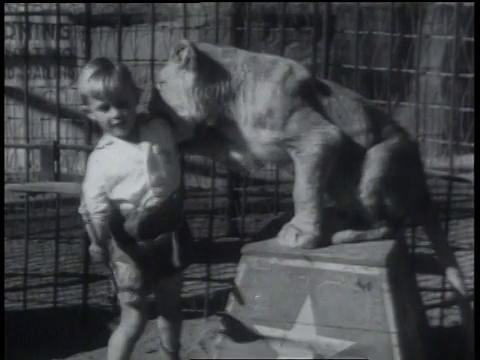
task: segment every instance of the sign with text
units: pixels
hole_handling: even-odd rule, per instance
[[[22,143],[29,139],[33,142],[53,141],[58,135],[62,142],[77,142],[85,137],[81,127],[71,125],[70,119],[60,118],[60,126],[57,127],[57,111],[58,107],[73,109],[78,106],[78,97],[75,83],[77,78],[79,65],[78,58],[84,54],[83,29],[70,23],[67,16],[37,15],[5,15],[4,22],[5,45],[4,50],[5,65],[4,70],[5,94],[5,142]],[[25,172],[25,149],[5,149],[5,173]],[[39,151],[31,151],[30,172],[39,172]],[[25,87],[28,83],[28,124],[27,126],[25,113]],[[66,158],[62,162],[64,168]],[[72,162],[78,162],[78,158]]]

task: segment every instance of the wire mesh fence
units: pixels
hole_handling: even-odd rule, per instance
[[[321,77],[328,78],[355,90],[376,105],[392,114],[420,143],[426,167],[457,175],[473,173],[474,123],[474,3],[358,3],[353,2],[241,3],[213,3],[125,3],[113,4],[99,3],[49,4],[31,3],[5,3],[5,182],[30,182],[49,180],[79,180],[83,174],[88,153],[99,137],[98,129],[82,117],[76,84],[79,68],[92,57],[103,56],[123,61],[130,67],[136,82],[143,88],[139,110],[146,111],[154,81],[154,74],[164,63],[172,46],[183,37],[285,56],[299,61]],[[290,208],[292,179],[284,169],[268,166],[251,176],[238,175],[229,171],[222,165],[198,156],[186,156],[184,181],[187,190],[186,211],[199,250],[197,262],[185,274],[185,293],[203,294],[187,304],[192,310],[208,312],[214,291],[227,289],[235,273],[235,256],[224,261],[213,261],[212,252],[219,248],[219,239],[235,238],[241,243],[254,233],[267,216]],[[76,214],[77,199],[44,194],[37,195],[6,194],[5,201],[5,302],[6,308],[20,306],[45,306],[79,300],[82,265],[82,230]],[[472,235],[473,183],[454,184],[451,179],[431,185],[443,207],[445,224],[455,244],[458,230],[467,229],[460,237],[463,261],[469,286],[473,289]],[[108,293],[107,275],[94,266],[90,271],[88,300],[90,304],[105,304]],[[422,235],[416,230],[413,252],[421,251]],[[432,317],[434,322],[446,318],[435,313]],[[445,287],[443,279],[437,277],[438,287]]]

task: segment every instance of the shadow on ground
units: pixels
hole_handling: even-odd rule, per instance
[[[427,342],[428,360],[443,360],[447,359],[452,360],[462,360],[473,359],[472,355],[467,353],[465,345],[465,331],[462,326],[458,325],[457,326],[447,327],[429,327],[427,331]]]
[[[5,312],[4,324],[5,328],[5,359],[40,360],[48,360],[67,357],[78,352],[92,350],[102,347],[107,343],[109,334],[108,323],[112,317],[112,313],[101,309],[88,309],[84,313],[80,307],[68,307],[70,308],[41,309],[22,311],[11,311]]]

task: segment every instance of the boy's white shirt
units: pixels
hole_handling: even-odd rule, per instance
[[[181,172],[179,164],[179,154],[171,128],[163,119],[152,119],[139,128],[140,143],[134,144],[106,134],[100,139],[94,151],[90,154],[84,179],[82,185],[82,199],[79,211],[88,225],[87,230],[92,241],[100,245],[105,243],[110,237],[110,232],[108,226],[108,219],[111,209],[111,202],[118,206],[122,215],[127,216],[131,211],[144,207],[149,207],[162,202],[180,187],[181,179]]]

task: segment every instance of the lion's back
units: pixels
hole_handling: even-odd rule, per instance
[[[301,64],[291,59],[275,55],[249,51],[228,46],[222,46],[205,43],[198,43],[198,49],[212,59],[214,63],[226,70],[229,76],[230,89],[233,93],[231,106],[235,115],[234,120],[243,127],[281,131],[285,129],[292,114],[317,100],[313,95],[315,91],[315,82],[309,71]]]
[[[241,49],[229,46],[223,46],[206,43],[197,43],[198,49],[207,55],[231,74],[231,81],[240,80],[244,82],[240,85],[246,87],[250,87],[255,83],[268,83],[274,86],[282,86],[288,88],[292,88],[307,80],[311,80],[311,75],[306,67],[294,60],[276,55],[256,52]]]
[[[317,79],[316,84],[316,91],[319,102],[329,119],[345,133],[355,142],[365,148],[369,148],[379,143],[398,136],[403,137],[407,136],[406,132],[390,115],[374,106],[358,93],[336,83],[325,79]]]

